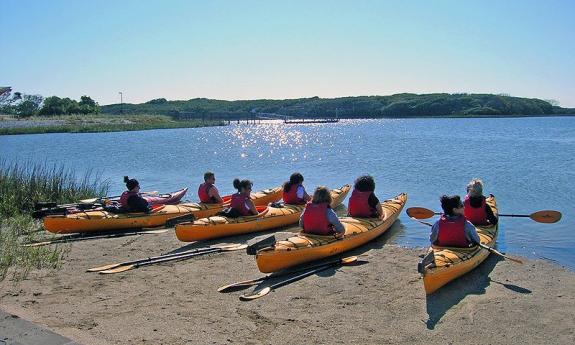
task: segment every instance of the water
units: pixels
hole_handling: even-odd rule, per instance
[[[376,177],[376,195],[383,199],[406,191],[409,195],[408,206],[420,206],[440,210],[438,199],[441,194],[465,194],[465,187],[470,178],[481,177],[485,184],[485,192],[496,194],[501,213],[529,213],[543,209],[560,210],[564,218],[557,224],[541,224],[525,218],[502,218],[497,247],[511,254],[552,260],[575,270],[575,240],[573,206],[575,199],[575,118],[557,117],[551,118],[434,119],[349,120],[334,124],[288,125],[273,121],[257,125],[240,124],[222,127],[107,133],[0,136],[0,156],[9,162],[26,160],[65,164],[80,173],[99,172],[112,182],[112,193],[120,193],[124,187],[122,181],[123,175],[138,178],[143,190],[170,191],[185,186],[192,187],[189,197],[196,200],[195,191],[206,170],[216,172],[216,184],[223,194],[232,193],[232,178],[248,178],[254,181],[254,191],[282,184],[294,170],[301,172],[305,178],[304,184],[310,193],[319,184],[336,187],[353,182],[357,176],[368,173]],[[403,213],[400,218],[405,228],[390,240],[407,247],[426,247],[429,229],[411,220]]]

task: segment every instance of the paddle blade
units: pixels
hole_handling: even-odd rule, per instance
[[[124,272],[131,269],[135,268],[135,265],[125,265],[127,266],[122,266],[117,268],[100,271],[98,272],[101,274],[111,274]]]
[[[544,223],[553,223],[557,222],[561,219],[562,215],[561,212],[556,211],[552,210],[544,210],[533,213],[530,216],[531,219],[537,222]]]
[[[356,256],[349,256],[351,257],[346,257],[341,259],[341,264],[343,265],[352,263],[357,261],[358,259],[358,257]]]
[[[270,287],[267,287],[251,295],[242,295],[238,298],[242,301],[249,301],[257,299],[266,295],[272,290]]]
[[[252,280],[240,282],[233,283],[225,286],[223,286],[217,289],[217,291],[222,293],[234,291],[246,288],[250,286],[256,285],[258,282],[263,281],[260,279],[255,279],[257,280]]]
[[[231,251],[242,250],[247,248],[247,245],[245,244],[238,244],[234,245],[225,246],[219,247],[215,247],[223,251]]]
[[[23,247],[36,247],[48,245],[53,243],[51,241],[47,241],[46,242],[42,242],[28,243],[20,245]]]
[[[407,215],[413,218],[418,219],[425,219],[430,218],[437,214],[433,212],[433,211],[426,208],[420,207],[411,207],[406,210]]]
[[[122,264],[116,263],[112,264],[110,264],[103,266],[91,268],[87,269],[87,272],[97,272],[112,269],[117,267],[121,265]]]

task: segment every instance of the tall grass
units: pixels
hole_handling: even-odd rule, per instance
[[[59,203],[65,203],[74,202],[80,199],[101,196],[106,194],[108,190],[108,183],[89,173],[79,180],[74,172],[62,166],[28,162],[22,163],[9,164],[0,159],[0,281],[4,279],[11,267],[15,280],[24,278],[31,269],[47,267],[53,268],[58,267],[61,258],[66,252],[66,247],[59,246],[53,247],[22,247],[21,243],[39,240],[41,227],[40,222],[35,220],[30,216],[30,212],[34,210],[35,203],[41,201],[53,201]]]

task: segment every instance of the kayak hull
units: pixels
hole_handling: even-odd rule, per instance
[[[227,207],[228,203],[222,204],[186,203],[176,205],[160,205],[150,213],[130,213],[116,214],[102,210],[88,210],[70,214],[62,215],[50,215],[43,218],[43,224],[45,229],[50,232],[59,234],[110,231],[123,229],[157,227],[165,225],[166,221],[175,217],[187,215],[192,215],[197,218],[202,218],[214,215]],[[253,201],[257,205],[263,205],[280,199],[282,194],[281,187],[275,188],[257,192],[252,194]],[[224,197],[224,201],[230,197]]]
[[[424,287],[426,294],[432,294],[440,288],[450,282],[472,270],[480,264],[489,256],[490,252],[478,246],[467,248],[453,248],[433,246],[428,249],[428,255],[433,255],[433,262],[422,268],[422,272]],[[481,240],[481,243],[490,247],[494,247],[498,233],[498,225],[492,226],[476,226],[477,232]],[[486,201],[493,211],[496,217],[498,213],[495,197],[489,196]]]
[[[363,218],[345,217],[339,218],[345,227],[345,237],[339,240],[332,236],[321,236],[302,233],[283,241],[279,241],[272,247],[261,249],[256,255],[256,262],[260,271],[264,273],[268,273],[277,271],[304,263],[318,260],[345,252],[360,246],[383,234],[397,219],[407,200],[407,194],[403,193],[392,199],[384,201],[382,205],[385,215],[384,219],[372,218]]]
[[[176,226],[175,231],[177,238],[181,241],[188,242],[218,238],[262,231],[298,223],[300,217],[306,205],[292,205],[286,204],[282,207],[275,207],[269,206],[257,215],[245,217],[232,218],[221,216],[214,216],[197,220],[192,222],[181,223]],[[333,207],[339,205],[346,197],[351,187],[346,185],[341,188],[332,190]]]

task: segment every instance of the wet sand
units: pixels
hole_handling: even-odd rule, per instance
[[[368,263],[331,269],[278,289],[255,301],[242,302],[237,297],[255,288],[223,294],[216,291],[218,287],[237,281],[260,277],[254,258],[241,251],[207,255],[180,262],[144,267],[111,276],[85,272],[87,268],[115,262],[152,256],[182,248],[187,249],[225,242],[244,242],[257,236],[252,235],[212,242],[184,244],[178,241],[172,231],[158,235],[144,235],[73,243],[61,270],[44,270],[32,272],[28,279],[14,284],[9,278],[0,284],[0,309],[36,323],[82,344],[321,344],[385,344],[389,343],[452,344],[571,344],[575,343],[575,273],[544,261],[526,261],[524,265],[504,261],[493,255],[472,272],[426,297],[416,266],[423,249],[406,249],[388,243],[403,227],[397,221],[390,231],[373,242],[348,254],[366,254],[360,258]],[[288,234],[276,233],[276,237],[283,238]],[[266,281],[260,288],[275,281]]]

